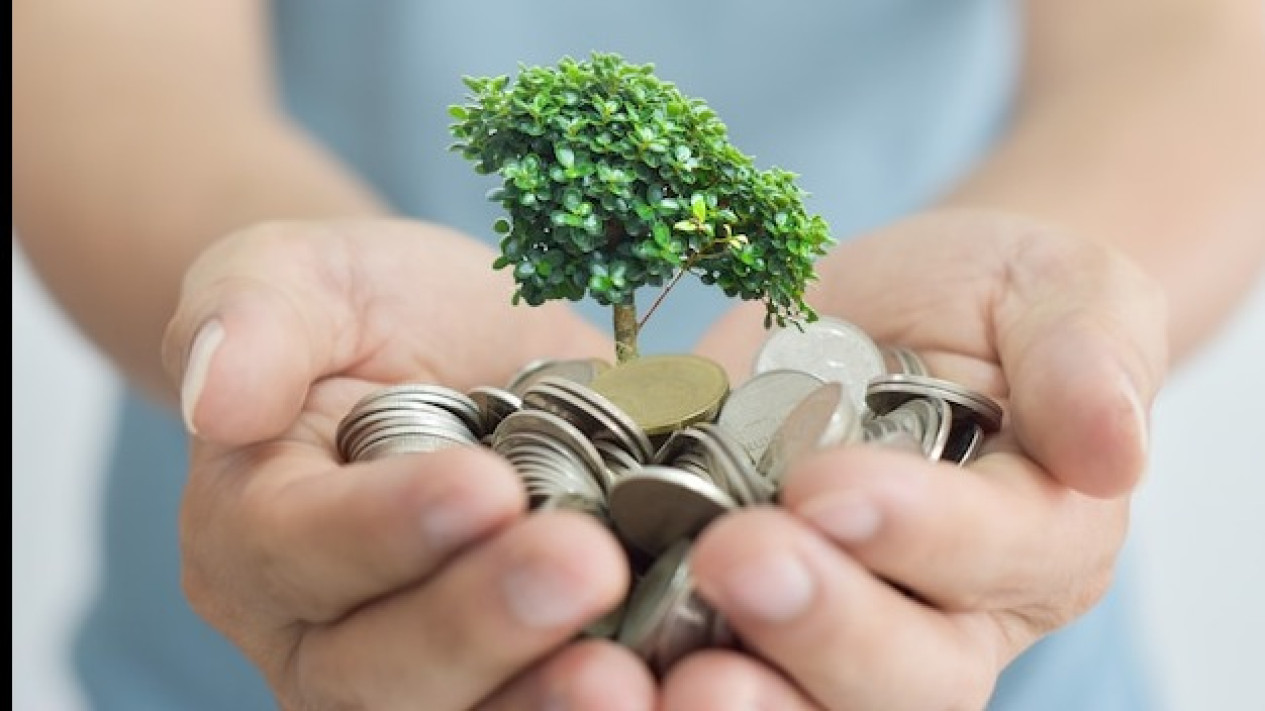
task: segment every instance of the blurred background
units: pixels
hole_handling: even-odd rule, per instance
[[[1138,497],[1131,543],[1140,578],[1140,615],[1145,624],[1146,642],[1168,711],[1260,711],[1265,708],[1265,609],[1265,371],[1265,280],[1217,342],[1176,373],[1155,408],[1153,438],[1154,466]],[[118,386],[102,358],[72,329],[33,278],[15,242],[12,255],[13,361],[13,698],[13,708],[25,711],[79,711],[84,708],[68,670],[68,640],[97,573],[95,551],[102,460],[108,447],[110,401]]]

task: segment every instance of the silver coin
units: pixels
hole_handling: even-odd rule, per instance
[[[545,484],[543,493],[577,492],[600,500],[606,495],[606,467],[599,452],[581,432],[564,419],[546,411],[521,410],[506,417],[492,437],[491,448],[506,458],[534,490]]]
[[[730,436],[728,432],[714,423],[700,422],[673,433],[656,455],[655,463],[668,465],[694,474],[719,488],[734,499],[741,506],[770,502],[775,492],[772,486],[757,470],[754,462],[744,448]]]
[[[567,420],[547,411],[525,409],[512,414],[504,419],[494,434],[492,441],[492,448],[499,452],[507,447],[506,443],[517,437],[531,438],[544,443],[548,443],[574,455],[590,471],[596,476],[604,466],[601,455],[589,440]]]
[[[978,422],[987,434],[1001,429],[1004,412],[1002,406],[990,397],[947,380],[925,376],[891,374],[874,379],[867,388],[866,400],[869,407],[876,414],[885,414],[893,410],[901,404],[915,398],[941,398],[954,408],[954,417]]]
[[[727,629],[727,625],[719,622],[721,615],[697,595],[691,577],[687,581],[687,594],[674,596],[679,602],[669,608],[667,614],[653,636],[654,640],[651,654],[646,660],[654,673],[661,677],[682,658],[698,650],[716,646],[717,636],[715,631]]]
[[[702,480],[719,488],[729,494],[723,481],[723,475],[715,469],[706,453],[702,450],[701,443],[690,442],[687,449],[669,461],[665,460],[662,464],[693,474]],[[697,434],[696,430],[690,429],[682,438],[687,439],[693,434]]]
[[[596,518],[609,527],[609,516],[605,504],[600,500],[575,492],[560,492],[552,495],[536,509],[544,511],[555,510],[563,510],[579,512]]]
[[[554,496],[574,494],[600,503],[604,501],[604,492],[582,463],[568,450],[536,441],[531,441],[527,435],[513,437],[514,441],[506,441],[504,456],[518,475],[530,497],[532,508],[538,507],[544,500]]]
[[[908,448],[929,457],[965,464],[977,456],[987,432],[1001,426],[1002,407],[986,396],[930,376],[917,352],[900,346],[877,346],[857,327],[829,316],[803,330],[782,329],[769,337],[756,358],[755,374],[720,400],[712,415],[651,439],[620,407],[587,385],[608,365],[595,360],[539,361],[520,371],[508,388],[476,387],[463,394],[440,386],[411,383],[379,389],[355,404],[339,424],[334,443],[347,462],[461,446],[486,446],[504,457],[518,473],[533,510],[570,510],[593,516],[625,547],[634,582],[623,603],[584,629],[583,635],[615,640],[635,650],[659,676],[688,653],[701,648],[741,645],[726,621],[695,594],[688,567],[689,543],[711,522],[733,508],[772,503],[788,470],[801,457],[818,449],[863,441]]]
[[[385,401],[378,406],[353,413],[344,419],[339,430],[344,437],[351,439],[391,422],[400,423],[416,421],[429,421],[442,420],[452,425],[456,429],[464,430],[474,436],[474,433],[463,419],[446,408],[429,403]]]
[[[621,539],[644,554],[655,558],[679,539],[693,537],[715,518],[737,507],[737,503],[718,487],[680,469],[659,465],[646,465],[640,470],[618,480],[608,494],[608,507],[615,530]]]
[[[477,441],[473,433],[459,420],[447,412],[436,408],[407,411],[393,410],[374,413],[361,421],[362,425],[347,430],[344,439],[349,445],[362,443],[385,432],[396,428],[407,427],[445,432],[472,442]]]
[[[722,406],[716,422],[733,436],[746,450],[754,461],[758,461],[787,414],[809,393],[824,382],[820,377],[801,370],[777,369],[759,373],[732,390]]]
[[[776,492],[775,487],[757,470],[756,463],[747,451],[721,427],[717,424],[702,422],[693,426],[701,437],[700,441],[706,462],[714,480],[741,505],[746,506],[771,502]]]
[[[852,401],[839,381],[828,381],[804,398],[785,418],[756,468],[779,489],[786,473],[795,461],[807,454],[825,448],[862,441],[861,419]]]
[[[708,633],[710,641],[708,647],[713,648],[722,648],[741,649],[741,641],[724,616],[713,610],[710,627]]]
[[[975,422],[963,422],[953,428],[944,453],[944,460],[954,462],[960,465],[967,465],[977,457],[986,437],[982,426]]]
[[[588,625],[582,632],[584,637],[597,639],[615,639],[626,615],[627,607],[627,600],[626,598],[615,607],[604,615]]]
[[[507,390],[489,386],[477,386],[466,392],[467,396],[475,403],[479,410],[485,436],[494,432],[501,421],[507,416],[521,409],[522,405],[521,397]]]
[[[903,403],[890,412],[876,417],[875,421],[884,420],[909,433],[919,442],[921,452],[928,460],[937,461],[941,458],[949,438],[953,422],[952,408],[947,402],[939,398],[914,398]]]
[[[538,508],[546,500],[559,496],[570,495],[581,496],[600,504],[604,494],[587,472],[578,462],[566,456],[559,456],[556,451],[526,445],[515,449],[505,456],[519,475],[531,499],[532,508]]]
[[[340,452],[346,461],[358,461],[363,459],[365,450],[385,440],[398,439],[411,436],[436,437],[452,441],[461,445],[470,445],[478,443],[468,429],[459,424],[455,425],[446,419],[447,415],[437,410],[430,413],[421,412],[413,413],[409,418],[392,418],[381,421],[371,427],[361,430],[354,436],[344,438],[340,443]]]
[[[355,452],[393,428],[409,427],[450,434],[473,443],[477,441],[474,434],[460,418],[445,409],[429,405],[418,404],[408,407],[399,407],[391,405],[382,409],[366,411],[344,421],[336,435],[336,446],[343,461],[352,461],[356,456]]]
[[[857,413],[864,413],[866,409],[866,388],[871,379],[887,373],[882,352],[872,339],[860,328],[839,318],[824,316],[815,321],[804,325],[803,330],[793,327],[778,329],[763,344],[756,356],[755,369],[756,373],[782,369],[800,370],[815,375],[824,380],[843,383]]]
[[[605,465],[606,490],[609,491],[614,482],[620,478],[641,468],[642,463],[638,461],[622,447],[610,440],[599,439],[593,442]]]
[[[442,408],[460,417],[477,436],[482,436],[482,417],[476,403],[463,393],[443,386],[421,383],[404,383],[380,388],[364,397],[351,408],[351,413],[344,419],[353,420],[357,414],[385,408],[389,406],[406,406],[414,404],[430,405]]]
[[[578,359],[542,359],[531,362],[515,375],[505,389],[514,394],[520,396],[541,379],[548,377],[556,377],[587,385],[600,373],[610,368],[610,364],[599,359],[591,358],[582,358]]]
[[[670,466],[687,470],[709,481],[713,480],[708,469],[708,463],[702,451],[699,432],[695,426],[689,426],[673,432],[665,438],[650,461],[651,464]]]
[[[470,446],[470,443],[435,434],[405,434],[384,438],[368,444],[358,450],[353,461],[361,462],[372,461],[388,457],[414,453],[428,453],[455,447]]]
[[[522,395],[523,408],[546,410],[566,419],[592,439],[609,439],[623,447],[636,459],[642,462],[649,461],[653,451],[650,441],[642,429],[625,413],[603,396],[582,385],[570,382],[564,379],[547,376],[542,378]]]
[[[891,449],[896,449],[919,455],[924,455],[924,448],[920,437],[911,432],[898,422],[881,416],[867,420],[863,426],[863,442]]]
[[[884,345],[879,348],[883,353],[888,374],[901,374],[927,376],[930,372],[925,362],[917,352],[904,346]]]
[[[653,450],[650,440],[646,433],[631,416],[610,400],[595,390],[578,383],[569,383],[563,380],[551,381],[555,388],[563,390],[586,405],[586,412],[602,425],[592,434],[595,439],[609,439],[622,447],[639,461],[644,462],[649,460]]]
[[[635,586],[627,601],[627,608],[617,638],[618,642],[631,650],[644,660],[656,676],[661,676],[676,662],[690,652],[710,646],[716,637],[718,615],[695,594],[693,581],[689,568],[690,542],[684,538],[676,541],[659,556]]]

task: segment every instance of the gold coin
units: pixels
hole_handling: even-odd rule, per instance
[[[588,387],[604,396],[626,413],[646,434],[653,437],[671,432],[700,421],[710,421],[715,417],[730,389],[727,374],[718,363],[700,356],[685,354],[646,355],[608,369],[595,377]]]

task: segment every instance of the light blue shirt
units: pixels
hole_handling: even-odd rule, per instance
[[[277,50],[289,107],[301,121],[382,191],[402,213],[449,224],[492,241],[491,225],[500,208],[483,197],[494,183],[449,151],[447,105],[463,101],[462,75],[514,74],[519,64],[552,64],[565,54],[581,59],[594,50],[617,52],[635,63],[654,63],[658,75],[710,104],[729,127],[732,142],[763,168],[778,166],[798,173],[812,212],[823,214],[839,240],[925,206],[973,164],[1006,125],[1015,85],[1017,10],[1004,0],[851,0],[843,2],[696,1],[604,3],[593,0],[441,3],[397,1],[293,0],[276,3]],[[232,646],[190,612],[180,591],[176,517],[187,464],[183,430],[178,422],[131,396],[124,404],[107,492],[102,586],[77,641],[75,662],[97,708],[139,711],[268,709],[275,706],[259,675]],[[1132,645],[1126,566],[1114,590],[1087,616],[1036,645],[1006,671],[990,708],[996,711],[1139,711],[1151,709]],[[644,351],[687,351],[706,323],[730,303],[717,291],[694,284],[676,292],[641,340]],[[605,327],[608,312],[584,305],[581,309]]]

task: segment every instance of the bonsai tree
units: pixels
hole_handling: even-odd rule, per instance
[[[512,268],[517,287],[512,300],[533,305],[556,299],[578,300],[586,296],[612,307],[617,363],[637,356],[637,333],[680,277],[690,272],[732,297],[765,302],[765,328],[817,318],[802,296],[808,282],[815,278],[813,263],[832,241],[823,218],[806,213],[795,175],[782,169],[756,170],[751,158],[730,145],[726,126],[702,100],[685,97],[674,84],[656,78],[652,65],[631,65],[615,54],[595,53],[586,62],[564,57],[556,67],[524,67],[513,82],[507,76],[464,78],[468,103],[451,106],[453,145],[482,174],[498,173],[503,182],[488,195],[508,213],[492,226],[501,237],[496,269]],[[640,321],[634,294],[640,286],[666,286]]]

